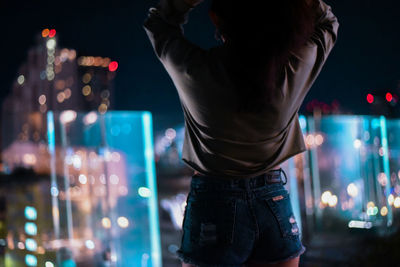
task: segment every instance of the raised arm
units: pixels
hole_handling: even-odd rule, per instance
[[[287,91],[285,94],[290,94],[290,100],[301,104],[301,103],[311,87],[321,70],[327,58],[335,44],[337,39],[337,35],[339,24],[337,18],[332,12],[331,7],[329,6],[321,0],[315,0],[314,8],[317,8],[317,19],[314,32],[307,44],[302,49],[296,53],[292,53],[288,64],[285,69],[286,73],[285,87]]]
[[[144,27],[151,42],[157,56],[164,65],[169,73],[174,76],[178,73],[185,73],[192,63],[200,60],[205,52],[205,51],[199,47],[185,39],[183,35],[183,24],[187,23],[188,18],[188,14],[193,8],[195,6],[202,2],[202,0],[161,0],[156,8],[151,8],[149,11],[149,15],[144,24]]]

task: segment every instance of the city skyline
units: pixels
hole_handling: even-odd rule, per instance
[[[142,24],[147,14],[148,9],[158,1],[123,1],[87,3],[81,3],[75,7],[73,2],[48,5],[44,0],[34,4],[20,1],[18,7],[10,1],[2,3],[1,19],[4,35],[13,37],[3,44],[8,53],[3,56],[7,64],[2,66],[0,82],[1,90],[0,99],[3,100],[11,88],[12,83],[17,77],[18,66],[26,59],[28,50],[34,43],[34,36],[44,28],[53,26],[60,35],[60,46],[77,49],[79,55],[91,55],[108,56],[117,60],[120,65],[118,76],[115,82],[115,109],[120,110],[148,110],[157,115],[168,117],[173,124],[182,121],[182,113],[177,93],[171,81],[156,58],[142,28]],[[366,98],[367,94],[376,91],[388,91],[399,95],[400,69],[395,67],[400,60],[400,54],[395,51],[400,42],[400,37],[395,33],[400,22],[395,13],[400,3],[387,0],[379,3],[371,1],[353,1],[349,3],[327,1],[332,7],[340,22],[339,37],[336,47],[304,102],[302,110],[305,111],[305,105],[314,99],[328,103],[337,100],[344,109],[359,114],[369,114],[370,110]],[[185,27],[185,32],[188,39],[206,48],[217,45],[214,39],[214,30],[208,18],[207,6],[210,1],[206,1],[191,13],[189,23]]]

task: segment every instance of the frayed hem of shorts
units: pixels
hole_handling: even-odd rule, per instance
[[[262,264],[274,264],[284,262],[298,257],[302,255],[306,250],[306,248],[302,245],[301,249],[297,252],[290,256],[282,259],[272,261],[268,261],[264,262],[265,261],[250,261],[251,263]]]
[[[189,264],[196,265],[194,266],[207,267],[213,267],[222,266],[221,264],[211,264],[198,261],[191,258],[187,256],[186,256],[181,252],[177,251],[176,254],[179,259],[183,262]],[[224,264],[223,266],[236,267],[239,267],[244,265],[228,265]]]

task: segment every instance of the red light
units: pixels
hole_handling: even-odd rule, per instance
[[[49,32],[49,35],[47,35],[51,38],[53,38],[56,34],[56,30],[55,29],[51,29]]]
[[[118,68],[118,63],[116,61],[112,61],[111,63],[110,61],[109,67],[108,65],[109,71],[113,72],[117,70]]]
[[[373,104],[374,98],[372,94],[368,94],[367,97],[367,102],[371,104],[372,102]]]
[[[392,94],[391,93],[387,93],[386,96],[386,100],[389,102],[391,102],[393,98]]]

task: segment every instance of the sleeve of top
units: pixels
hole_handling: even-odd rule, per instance
[[[148,17],[144,23],[144,28],[151,42],[157,56],[163,64],[171,77],[175,78],[180,74],[184,74],[188,72],[188,68],[198,63],[205,51],[199,47],[185,39],[183,32],[183,24],[187,23],[188,18],[188,14],[193,8],[183,0],[161,0],[156,7],[150,9]]]
[[[321,0],[317,0],[317,19],[315,29],[310,39],[305,46],[296,53],[292,53],[288,64],[285,69],[286,74],[284,83],[286,84],[285,88],[290,96],[291,101],[296,101],[295,106],[299,108],[306,95],[320,72],[327,58],[336,42],[339,25],[337,18],[332,12],[330,6],[329,6]]]

